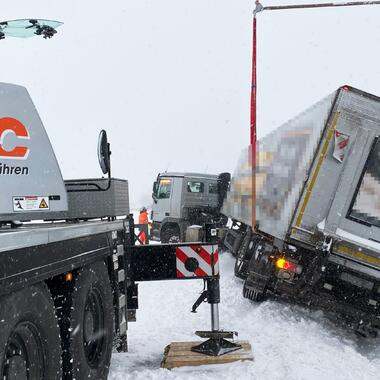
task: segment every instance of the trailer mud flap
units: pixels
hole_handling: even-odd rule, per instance
[[[255,254],[251,259],[249,263],[248,270],[248,274],[244,284],[244,293],[247,294],[251,292],[255,294],[259,294],[263,295],[266,291],[273,273],[273,264],[269,257],[269,255],[265,254]]]

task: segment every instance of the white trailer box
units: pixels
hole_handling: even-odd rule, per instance
[[[379,167],[380,143],[380,99],[374,96],[347,86],[344,86],[262,139],[258,145],[256,177],[256,197],[257,230],[274,238],[275,242],[296,241],[313,247],[322,234],[332,236],[341,242],[334,245],[334,251],[372,266],[380,267],[380,214],[380,171]],[[248,150],[245,150],[239,163],[223,208],[224,214],[251,226],[251,169],[248,158]]]

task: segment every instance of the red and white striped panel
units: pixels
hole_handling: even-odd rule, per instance
[[[176,262],[177,278],[191,278],[196,277],[200,278],[220,275],[219,274],[218,245],[194,245],[192,246],[182,246],[176,248]]]

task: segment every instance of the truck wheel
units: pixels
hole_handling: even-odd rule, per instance
[[[0,319],[0,378],[8,380],[39,379],[58,379],[62,378],[61,365],[61,344],[58,325],[50,292],[45,284],[37,284],[1,298]]]
[[[180,231],[178,227],[176,226],[167,226],[161,234],[161,242],[164,243],[170,243],[172,244],[181,242]]]
[[[79,270],[77,275],[73,292],[71,296],[72,302],[71,313],[69,325],[69,360],[73,378],[79,379],[93,379],[97,380],[106,379],[109,371],[110,362],[112,350],[114,317],[113,301],[113,297],[110,283],[107,268],[104,262],[97,262]],[[68,363],[65,363],[67,368]]]

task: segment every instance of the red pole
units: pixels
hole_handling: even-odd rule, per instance
[[[252,54],[252,72],[251,95],[251,101],[250,124],[250,145],[251,157],[250,157],[252,168],[252,179],[251,183],[252,187],[252,229],[255,229],[256,219],[256,155],[256,144],[257,140],[256,125],[256,120],[257,108],[256,104],[257,94],[257,86],[256,65],[256,61],[257,51],[256,47],[257,41],[257,36],[256,32],[257,26],[256,12],[254,12],[253,19],[253,33],[252,35],[253,39]],[[257,7],[258,2],[256,2]]]
[[[256,37],[257,21],[255,13],[253,19],[253,35],[252,58],[252,74],[251,97],[251,102],[250,125],[250,144],[255,146],[256,140],[256,107],[257,87],[256,64],[256,54],[257,50],[256,45]]]

